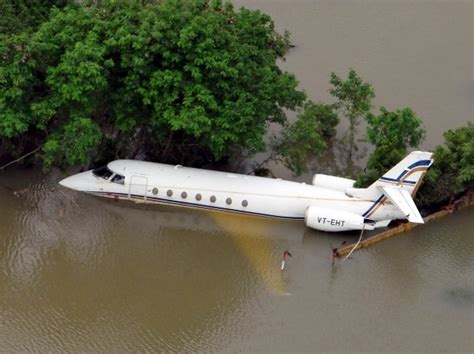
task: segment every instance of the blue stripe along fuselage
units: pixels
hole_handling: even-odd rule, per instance
[[[367,216],[368,212],[369,214],[371,210],[375,207],[376,207],[377,204],[380,203],[384,196],[383,193],[372,205],[367,211],[362,214],[363,217]]]
[[[172,204],[191,207],[212,210],[216,210],[223,211],[232,212],[257,216],[266,217],[277,218],[289,220],[304,220],[304,217],[300,217],[284,216],[269,214],[240,210],[215,206],[198,204],[189,202],[171,200],[155,197],[150,196],[146,196],[147,201],[149,199],[165,204]],[[88,191],[85,191],[88,193],[101,196],[116,196],[129,197],[129,194],[114,192]],[[145,197],[142,195],[138,195],[132,194],[131,197],[143,199]]]

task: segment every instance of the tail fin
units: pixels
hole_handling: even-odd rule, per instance
[[[424,175],[433,162],[431,152],[413,151],[396,165],[371,185],[367,188],[363,189],[357,188],[350,188],[346,189],[346,193],[351,196],[372,200],[375,200],[379,198],[381,193],[381,187],[397,186],[406,191],[413,197],[414,197],[422,181]]]
[[[369,189],[381,186],[394,185],[403,186],[403,189],[407,191],[414,197],[428,168],[432,165],[433,161],[431,152],[414,151],[407,156],[370,186]]]
[[[366,189],[355,188],[347,188],[345,193],[351,196],[370,200],[374,201],[374,205],[365,212],[363,216],[368,218],[377,208],[375,207],[387,199],[404,213],[409,221],[422,223],[423,221],[413,201],[413,199],[422,181],[424,175],[433,162],[431,152],[413,151],[396,165]]]
[[[431,158],[432,154],[431,152],[419,151],[413,151],[407,156],[371,185],[367,189],[380,195],[379,187],[398,186],[409,193],[413,198],[420,187],[424,175],[433,162]]]

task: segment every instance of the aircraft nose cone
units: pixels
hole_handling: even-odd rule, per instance
[[[84,180],[83,176],[80,175],[82,174],[78,174],[66,178],[60,181],[59,184],[67,188],[79,191],[83,191],[84,189]]]

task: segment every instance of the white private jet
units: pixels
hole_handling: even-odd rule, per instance
[[[63,186],[79,191],[117,200],[129,200],[142,203],[170,204],[180,206],[246,214],[258,216],[286,219],[304,220],[308,227],[324,231],[372,230],[377,227],[384,227],[393,219],[407,219],[415,224],[424,222],[412,198],[419,188],[422,178],[432,163],[432,153],[416,151],[411,153],[384,175],[367,188],[353,188],[355,180],[321,174],[315,174],[311,185],[284,180],[244,175],[133,160],[120,160],[112,161],[106,166],[68,177],[59,182]]]

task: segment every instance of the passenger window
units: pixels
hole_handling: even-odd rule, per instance
[[[112,178],[111,182],[124,185],[125,177],[121,175],[117,174]]]
[[[97,168],[92,171],[93,175],[97,177],[104,178],[102,179],[108,180],[113,174],[113,173],[107,166],[103,166],[98,168]]]

